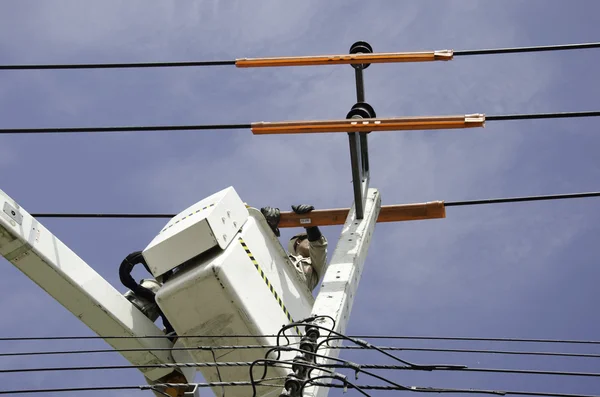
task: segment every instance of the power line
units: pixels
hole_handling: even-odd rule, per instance
[[[432,336],[412,336],[390,335],[352,335],[348,338],[367,339],[387,339],[410,340],[425,340],[430,341],[439,340],[449,341],[492,342],[531,343],[572,344],[600,345],[600,341],[590,340],[562,339],[538,339],[516,338],[494,338],[472,337]],[[18,336],[0,337],[0,342],[35,341],[64,340],[114,339],[159,339],[168,338],[168,335],[152,335],[148,336],[143,335],[139,336]],[[177,335],[177,339],[192,338],[255,338],[259,337],[264,338],[277,338],[277,335],[231,334],[233,335]],[[142,349],[145,351],[154,349]]]
[[[246,129],[252,128],[252,123],[244,123],[242,124],[223,124],[201,125],[173,125],[151,126],[125,126],[103,127],[56,127],[34,128],[4,128],[0,129],[0,134],[38,134],[61,133],[90,133],[113,132],[170,131],[205,130]],[[600,117],[600,111],[581,111],[577,112],[561,112],[549,113],[498,115],[486,116],[486,121],[499,121],[522,120],[569,118],[596,117]]]
[[[247,129],[251,128],[251,124],[218,124],[214,125],[176,125],[154,126],[132,126],[110,127],[84,127],[62,128],[28,128],[12,129],[8,128],[0,129],[0,134],[33,134],[56,133],[75,133],[110,132],[129,132],[152,131],[162,131],[205,130],[243,129]]]
[[[514,47],[490,49],[468,50],[464,50],[454,51],[454,56],[490,55],[495,54],[522,53],[569,50],[582,49],[600,48],[600,42],[592,42],[590,43],[584,43],[560,45],[535,46],[523,47]]]
[[[380,335],[354,335],[347,338],[366,339],[388,339],[411,340],[429,340],[464,341],[510,342],[545,343],[580,344],[587,344],[600,345],[600,341],[588,340],[546,339],[506,338],[463,337],[418,336]],[[158,339],[169,338],[169,335],[134,336],[95,336],[52,336],[30,337],[0,337],[0,342],[5,341],[37,341],[60,340],[78,340],[101,339]],[[252,334],[232,334],[228,335],[189,335],[177,336],[178,339],[191,338],[276,338],[279,336],[275,334],[256,335]]]
[[[231,346],[207,346],[185,347],[161,348],[140,348],[118,349],[65,350],[51,351],[16,352],[0,353],[0,357],[38,356],[41,355],[62,355],[85,354],[115,353],[132,352],[159,351],[186,351],[207,350],[205,351],[218,350],[253,349],[264,349],[275,347],[271,345],[233,345]],[[480,354],[517,355],[542,356],[570,357],[577,358],[600,358],[600,354],[550,352],[528,351],[493,350],[471,349],[422,348],[378,346],[379,349],[386,351],[404,351],[427,352],[442,352],[457,353]],[[330,346],[329,349],[354,350],[362,350],[366,349],[365,347],[355,346]]]
[[[512,391],[474,390],[455,390],[445,389],[447,393],[483,393],[505,395],[514,395],[548,397],[600,397],[600,396],[576,394],[556,393],[533,392],[523,391]],[[364,390],[398,391],[405,389],[393,386],[373,385],[360,385],[359,387]],[[344,388],[344,385],[323,383],[319,382],[314,382],[313,385],[325,387],[340,388]],[[443,392],[433,388],[430,388],[430,392],[439,393]],[[352,388],[351,386],[347,386],[348,390]]]
[[[385,365],[375,364],[357,364],[353,365],[345,364],[318,364],[319,367],[327,368],[350,369],[356,369],[357,366],[363,369],[396,370],[427,371],[477,372],[492,373],[503,373],[533,375],[572,376],[583,377],[600,377],[600,373],[533,370],[510,369],[480,368],[432,366],[422,366],[418,365],[412,366]],[[148,368],[180,368],[229,367],[242,367],[251,366],[253,362],[192,362],[190,363],[171,363],[136,365],[116,365],[94,366],[49,367],[5,369],[0,369],[0,374],[6,373],[51,372],[105,370],[139,369]]]
[[[494,204],[522,202],[570,199],[583,198],[600,197],[600,192],[586,192],[582,193],[559,194],[540,196],[529,196],[506,198],[485,199],[479,200],[444,202],[445,207],[469,206],[473,205]],[[31,216],[38,218],[108,218],[127,219],[150,218],[172,218],[178,214],[170,213],[140,213],[136,214],[132,213],[32,213]]]
[[[124,63],[96,63],[84,64],[80,63],[68,64],[30,64],[0,65],[0,70],[62,70],[85,69],[115,69],[138,68],[160,68],[183,67],[233,66],[235,66],[238,60],[217,60],[215,61],[185,61],[163,62],[146,62]],[[514,47],[490,49],[459,50],[452,52],[454,56],[491,55],[514,53],[523,53],[587,49],[600,48],[600,42],[593,42],[589,43],[582,43],[559,45],[536,46],[524,47]]]
[[[234,386],[252,386],[252,382],[246,381],[240,381],[238,382],[210,382],[206,383],[172,384],[141,385],[133,386],[105,386],[65,388],[27,389],[1,390],[0,395],[9,394],[55,393],[70,392],[97,391],[128,390],[148,390],[166,388],[183,388],[196,387],[201,388],[225,386],[229,387]],[[510,395],[560,397],[600,397],[596,395],[573,394],[561,393],[553,393],[517,391],[484,390],[470,389],[450,389],[410,387],[409,391],[437,393],[468,393],[479,394],[484,393],[502,395]],[[341,388],[359,388],[365,390],[372,390],[393,391],[406,390],[406,388],[397,386],[367,385],[344,385],[331,383],[311,382],[311,384],[322,387]],[[265,386],[273,386],[271,385],[262,385]]]
[[[555,343],[578,344],[589,344],[600,345],[600,341],[582,340],[571,340],[551,339],[503,338],[466,337],[450,337],[428,336],[417,336],[373,335],[371,336],[351,336],[352,338],[373,339],[390,339],[413,340],[435,340],[458,341],[476,341],[499,342],[514,342],[537,343]]]
[[[529,114],[518,114],[506,115],[486,116],[486,121],[499,121],[522,120],[544,119],[567,118],[592,117],[596,117],[600,116],[600,111],[583,111],[579,112],[565,112],[551,113]]]
[[[48,70],[71,69],[109,69],[132,68],[155,68],[178,67],[195,67],[218,66],[222,66],[235,65],[236,61],[234,60],[225,60],[221,61],[191,61],[169,62],[151,62],[129,63],[103,63],[81,64],[44,64],[0,65],[0,70]]]
[[[562,194],[538,196],[530,196],[507,198],[488,199],[465,201],[445,202],[443,206],[447,207],[464,206],[489,204],[511,203],[520,202],[538,201],[553,200],[583,198],[600,197],[600,192],[587,192],[583,193]]]

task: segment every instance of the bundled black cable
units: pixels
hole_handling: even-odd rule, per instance
[[[145,299],[155,304],[166,330],[167,335],[170,335],[169,339],[173,341],[176,336],[175,331],[167,318],[156,304],[155,292],[135,281],[131,274],[134,268],[138,264],[142,264],[148,273],[152,274],[146,261],[141,251],[136,251],[129,254],[122,262],[119,268],[119,274],[120,280],[124,286],[130,289],[135,295]],[[170,276],[171,272],[165,275],[165,280]]]

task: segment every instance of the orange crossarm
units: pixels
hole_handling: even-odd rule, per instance
[[[377,222],[394,222],[446,218],[445,206],[443,201],[433,201],[433,202],[393,205],[386,205],[382,206],[378,217]],[[350,208],[334,209],[314,210],[307,214],[299,215],[292,212],[282,212],[279,225],[277,225],[281,228],[340,225],[344,224],[349,212]]]
[[[236,59],[235,65],[240,68],[259,67],[305,66],[341,64],[389,63],[410,62],[445,61],[453,59],[453,50],[441,50],[439,51],[417,52],[368,53],[333,55],[309,56],[285,57],[251,58],[242,58]]]
[[[484,127],[485,121],[485,115],[481,114],[469,114],[471,115],[448,116],[404,117],[392,118],[348,119],[317,121],[259,122],[251,123],[251,130],[253,134],[284,134],[307,133],[353,132],[416,130],[453,129],[461,128]]]

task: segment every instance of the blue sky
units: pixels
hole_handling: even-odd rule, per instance
[[[354,41],[367,40],[376,51],[467,49],[599,41],[598,3],[593,1],[520,0],[400,1],[259,1],[92,1],[22,0],[3,3],[0,19],[0,64],[215,60],[248,57],[346,53]],[[581,339],[598,339],[600,328],[594,309],[598,301],[597,236],[600,216],[595,198],[569,201],[449,208],[445,220],[377,225],[349,325],[349,334],[430,335]],[[254,206],[275,205],[283,209],[302,201],[320,208],[349,207],[352,197],[347,137],[343,134],[254,136],[247,130],[0,136],[0,187],[30,212],[176,212],[227,186],[234,186],[243,199]],[[228,67],[140,70],[8,71],[0,72],[0,119],[3,128],[232,123],[344,117],[355,100],[352,67],[346,66],[251,69]],[[439,200],[449,201],[598,190],[600,171],[596,148],[600,144],[595,119],[489,122],[485,129],[373,133],[370,138],[372,186],[381,190],[383,205]],[[366,98],[380,117],[477,113],[494,114],[589,110],[599,109],[597,69],[600,51],[585,51],[468,57],[438,63],[373,65],[365,72]],[[165,223],[161,220],[45,220],[44,224],[122,292],[116,269],[128,252],[144,248]],[[92,335],[86,327],[4,259],[0,281],[0,336]],[[600,383],[596,379],[509,375],[401,372],[389,375],[400,383],[425,386],[474,387],[597,394]],[[570,359],[407,353],[402,357],[422,363],[443,362],[479,367],[595,371],[594,359]],[[3,375],[1,389],[144,383],[139,371],[126,371]],[[20,358],[0,361],[1,368],[126,363],[118,354],[78,357]],[[414,346],[549,349],[553,346],[414,342]],[[0,352],[49,348],[45,343],[25,342],[0,345]],[[75,341],[55,344],[64,349],[106,347],[105,342]],[[343,357],[365,363],[380,360],[372,353],[343,353]],[[323,228],[334,249],[339,227]],[[592,352],[592,347],[562,346],[563,350]],[[142,392],[114,392],[114,396],[137,395]]]

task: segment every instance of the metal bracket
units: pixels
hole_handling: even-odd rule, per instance
[[[353,133],[348,133],[349,137],[349,142],[351,162],[354,197],[357,219],[363,219],[365,202],[370,179],[369,168],[369,160],[367,132]],[[365,98],[363,72],[370,64],[366,64],[351,64],[355,71],[357,102],[352,108],[347,117],[348,119],[371,118],[377,117],[372,107],[365,102]],[[350,54],[363,53],[373,53],[372,47],[367,43],[359,40],[350,47]]]
[[[17,208],[13,207],[7,200],[4,204],[3,211],[6,214],[19,225],[22,225],[23,217],[23,215],[19,212]]]

